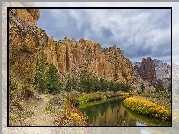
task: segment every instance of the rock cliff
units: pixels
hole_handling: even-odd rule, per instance
[[[83,71],[94,74],[99,78],[131,84],[133,90],[140,90],[141,83],[146,83],[146,88],[150,85],[134,75],[134,68],[131,61],[124,57],[124,52],[115,46],[110,47],[106,48],[102,48],[100,44],[81,38],[78,42],[74,39],[68,39],[66,36],[63,40],[55,41],[52,37],[48,37],[44,30],[36,26],[40,13],[38,9],[25,10],[25,9],[14,9],[9,11],[9,50],[10,72],[10,85],[13,87],[18,84],[21,83],[18,88],[24,89],[31,86],[34,81],[36,70],[36,64],[38,59],[44,59],[47,66],[53,64],[57,69],[60,74],[66,75],[71,74],[79,77]],[[143,72],[143,76],[147,78],[148,76]],[[146,64],[141,67],[145,68]],[[147,59],[147,61],[151,59]],[[18,81],[17,83],[14,81]]]
[[[155,85],[158,81],[162,82],[165,87],[168,87],[171,82],[171,66],[168,64],[156,59],[153,60],[149,57],[146,59],[143,58],[142,62],[134,62],[133,65],[138,72],[138,73],[143,79],[149,81],[154,87]]]
[[[156,81],[157,81],[155,68],[153,60],[149,57],[147,59],[143,58],[142,61],[140,68],[139,66],[139,70],[140,76],[143,78],[141,79],[147,80],[150,84],[151,82],[151,85],[155,86],[156,85]]]

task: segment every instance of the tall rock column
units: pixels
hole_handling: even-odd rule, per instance
[[[155,66],[153,61],[149,56],[147,59],[143,58],[142,61],[141,65],[139,69],[139,71],[140,75],[143,80],[147,80],[151,85],[155,86],[157,82],[156,73]]]

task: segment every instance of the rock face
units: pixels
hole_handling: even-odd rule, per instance
[[[9,12],[10,17],[9,20],[9,50],[10,72],[10,78],[11,82],[17,81],[22,84],[21,88],[29,87],[34,81],[36,70],[36,64],[38,59],[45,59],[46,65],[53,64],[57,68],[58,72],[64,75],[72,74],[76,76],[80,76],[83,71],[85,71],[93,74],[100,78],[103,78],[110,81],[110,80],[117,81],[130,84],[133,86],[134,83],[136,83],[137,79],[133,74],[134,69],[130,60],[124,57],[124,52],[115,46],[106,48],[102,48],[100,44],[81,38],[78,42],[74,39],[69,40],[66,36],[63,40],[55,41],[52,37],[48,37],[44,30],[36,26],[40,14],[39,10],[35,9],[30,10],[20,9],[14,9]],[[12,83],[9,84],[13,87]]]
[[[35,25],[37,20],[35,19],[31,22],[35,22],[33,23],[28,22],[30,21],[25,21],[16,15],[17,12],[25,12],[24,10],[18,9],[21,11],[15,10],[15,13],[12,9],[9,13],[10,16],[9,21],[10,22],[9,27],[9,52],[10,70],[10,74],[12,74],[18,79],[26,83],[33,83],[33,79],[35,74],[35,70],[36,64],[37,59],[43,55],[43,51],[40,49],[44,49],[43,44],[43,42],[46,42],[47,38],[47,37],[43,30],[39,28]],[[36,10],[35,8],[34,12],[38,12],[37,8]],[[30,15],[29,12],[28,15]]]
[[[100,44],[96,43],[93,43],[93,42],[89,40],[81,39],[77,41],[74,39],[71,40],[66,37],[65,36],[64,40],[56,41],[53,40],[53,38],[48,38],[48,42],[44,50],[44,58],[45,56],[47,64],[52,64],[56,66],[60,73],[67,74],[69,73],[78,76],[84,71],[91,73],[101,78],[103,78],[107,80],[119,81],[125,83],[132,83],[133,79],[133,69],[132,64],[130,60],[124,57],[123,51],[122,51],[114,46],[115,47],[111,47],[104,49],[102,48]]]
[[[33,26],[31,25],[36,25],[38,20],[40,16],[40,14],[39,10],[35,9],[12,9],[12,12],[16,15],[22,20],[26,22],[27,24]]]
[[[143,79],[148,81],[153,85],[155,86],[156,82],[160,81],[161,82],[163,83],[164,87],[168,87],[171,82],[171,66],[168,64],[156,59],[152,60],[150,57],[146,59],[141,60],[143,61],[141,62],[134,62],[133,65],[139,74]]]
[[[139,68],[139,72],[142,79],[147,80],[150,84],[151,82],[151,85],[155,86],[156,84],[157,78],[156,77],[156,73],[155,66],[153,61],[149,56],[147,59],[143,58],[141,64],[141,66]]]

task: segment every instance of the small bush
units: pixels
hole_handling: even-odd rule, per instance
[[[59,118],[57,122],[59,126],[87,126],[91,125],[87,123],[87,116],[80,111],[76,108],[71,105],[69,101],[68,103],[67,99],[65,102],[64,100],[64,103],[62,107],[63,111],[62,113],[63,113]],[[59,116],[58,114],[57,117]]]

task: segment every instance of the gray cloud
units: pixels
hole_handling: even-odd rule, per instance
[[[103,36],[105,37],[109,37],[114,35],[113,34],[110,28],[102,27],[101,26],[101,31]]]
[[[161,60],[165,60],[166,62],[170,62],[171,48],[171,35],[170,33],[171,29],[170,10],[152,9],[138,9],[134,10],[126,9],[102,9],[98,10],[84,9],[59,9],[55,10],[49,9],[45,10],[41,10],[41,16],[38,22],[38,26],[46,30],[48,36],[52,36],[58,40],[62,39],[66,36],[69,38],[74,38],[78,40],[82,38],[88,39],[100,43],[104,47],[115,45],[125,51],[124,52],[126,57],[133,61],[141,61],[142,58],[147,56],[154,57]]]

